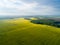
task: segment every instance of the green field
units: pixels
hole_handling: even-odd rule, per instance
[[[60,28],[55,27],[46,25],[38,24],[34,24],[30,22],[30,21],[23,18],[19,18],[21,19],[12,19],[4,20],[0,20],[0,45],[60,45]]]

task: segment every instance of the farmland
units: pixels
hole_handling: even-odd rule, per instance
[[[0,45],[60,45],[60,28],[59,28],[52,26],[40,24],[35,24],[30,21],[31,20],[27,20],[23,18],[19,18],[15,19],[12,19],[0,20]]]

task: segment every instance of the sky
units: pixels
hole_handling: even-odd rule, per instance
[[[60,15],[60,0],[0,0],[0,15],[5,16],[12,15],[10,16],[21,15]]]

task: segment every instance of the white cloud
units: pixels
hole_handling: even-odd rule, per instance
[[[25,15],[28,14],[26,15],[32,14],[30,15],[34,14],[32,15],[37,14],[37,15],[41,14],[39,15],[51,14],[53,12],[54,12],[55,9],[51,6],[43,5],[36,2],[31,3],[27,3],[21,0],[0,0],[0,7],[3,7],[11,9],[15,9],[17,11],[15,13],[11,12],[10,13],[8,12],[9,10],[5,12],[3,11],[1,12],[0,10],[0,14],[13,14],[11,15],[15,14],[18,15],[16,14]]]
[[[0,6],[8,8],[15,8],[20,10],[24,10],[27,9],[32,8],[38,4],[36,2],[30,3],[26,3],[22,1],[18,0],[3,0],[1,1],[0,2]],[[19,5],[17,4],[14,3],[19,3]]]

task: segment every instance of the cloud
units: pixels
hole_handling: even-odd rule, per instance
[[[28,3],[29,2],[25,2],[21,0],[0,0],[0,14],[1,14],[5,15],[3,14],[8,15],[50,15],[54,14],[54,11],[57,15],[58,9],[56,12],[56,8],[52,7],[54,6],[41,4],[35,1]],[[59,12],[60,12],[60,11],[59,10]]]

